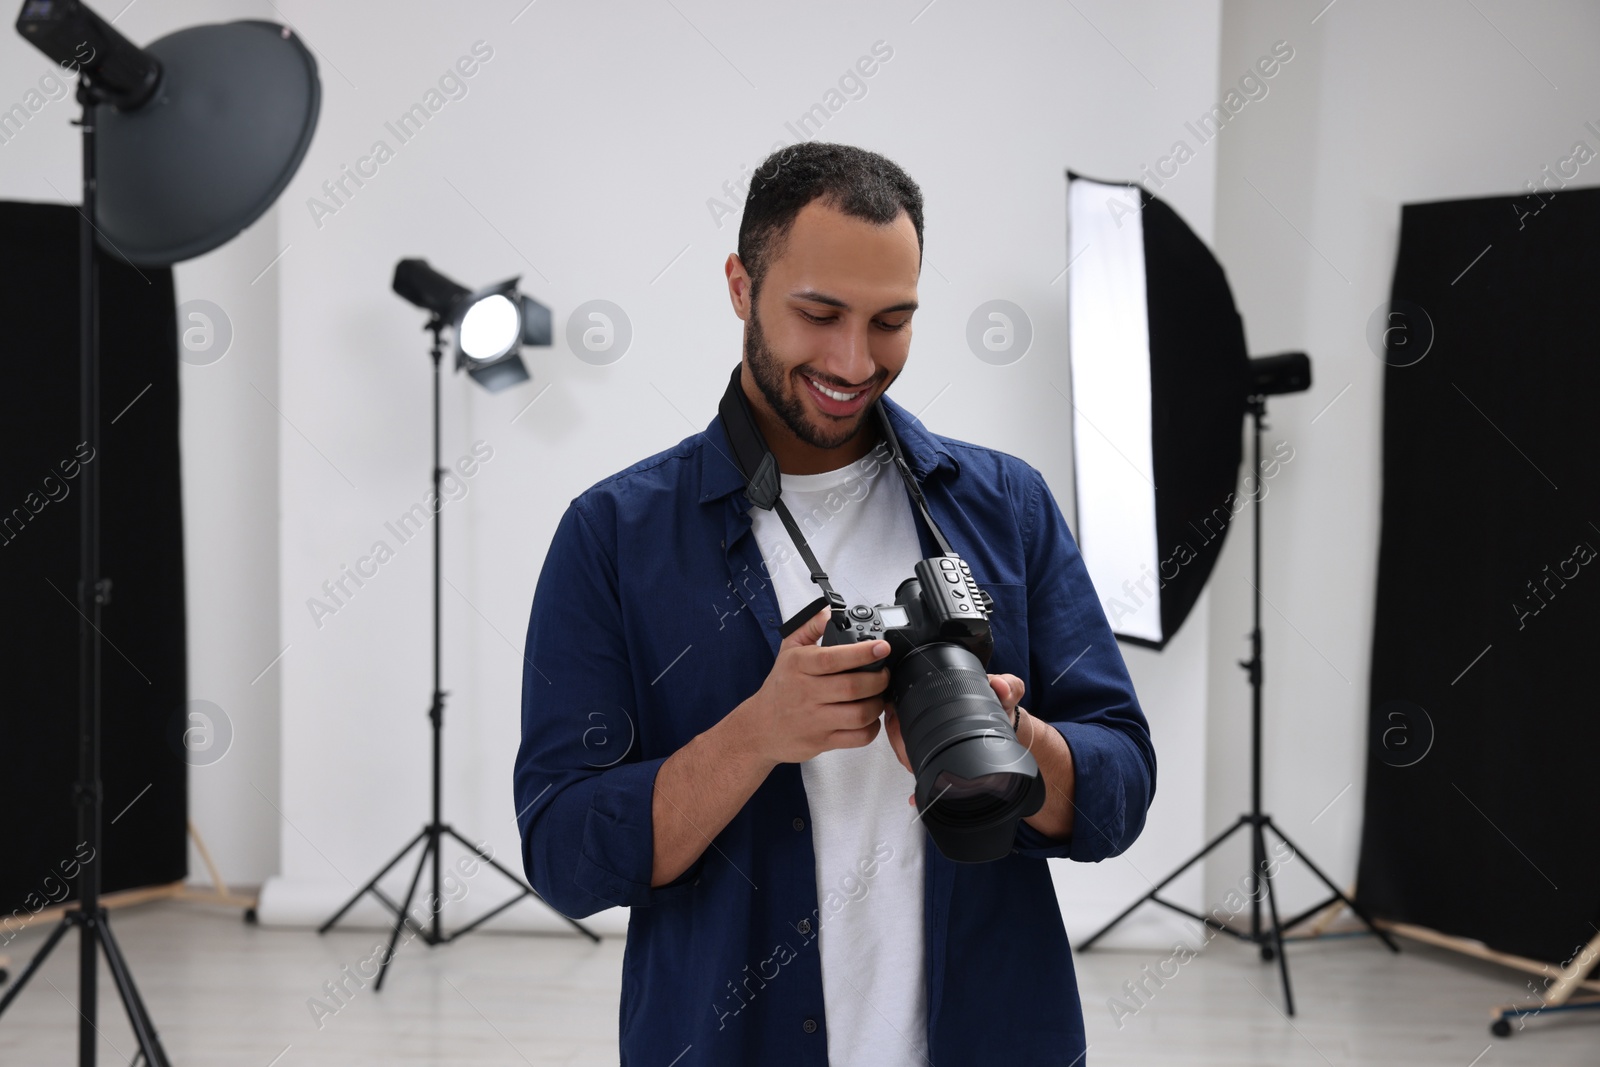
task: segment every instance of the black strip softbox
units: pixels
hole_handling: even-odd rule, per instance
[[[1251,380],[1244,331],[1221,263],[1170,206],[1135,184],[1091,180],[1068,171],[1068,302],[1074,438],[1074,534],[1112,630],[1123,641],[1157,649],[1165,647],[1192,611],[1219,556],[1231,519],[1257,490],[1253,479],[1241,488],[1242,426]]]

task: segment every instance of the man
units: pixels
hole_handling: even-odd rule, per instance
[[[574,500],[559,523],[535,592],[528,636],[515,790],[527,875],[545,900],[574,918],[614,905],[631,906],[619,1015],[623,1064],[1039,1065],[1080,1063],[1086,1042],[1072,965],[1046,857],[1096,861],[1123,851],[1140,832],[1155,786],[1155,763],[1145,718],[1071,535],[1041,474],[1019,459],[929,432],[884,394],[907,362],[922,256],[922,198],[917,185],[887,158],[852,147],[811,142],[775,152],[752,180],[735,253],[725,266],[732,307],[745,324],[739,386],[781,472],[782,495],[821,565],[849,603],[888,604],[917,561],[938,554],[873,422],[872,404],[882,402],[936,523],[994,601],[990,684],[1049,786],[1044,807],[1018,825],[1012,853],[991,863],[955,864],[932,847],[917,812],[894,707],[885,707],[886,669],[853,671],[888,654],[887,641],[820,647],[827,610],[812,612],[818,589],[777,514],[751,506],[722,422],[597,484]]]

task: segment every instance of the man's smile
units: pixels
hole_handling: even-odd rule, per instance
[[[847,392],[823,385],[803,372],[800,376],[807,384],[812,397],[819,408],[826,414],[836,416],[847,416],[855,414],[864,406],[865,399],[872,391],[867,385]]]

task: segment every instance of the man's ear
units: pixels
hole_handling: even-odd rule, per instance
[[[741,260],[736,253],[730,253],[725,263],[725,271],[728,281],[730,301],[736,314],[741,320],[748,321],[750,316],[750,278]]]

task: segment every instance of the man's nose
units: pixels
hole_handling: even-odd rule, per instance
[[[823,370],[838,381],[855,385],[863,384],[875,376],[877,368],[872,358],[869,338],[866,332],[870,325],[839,330],[822,366]]]

